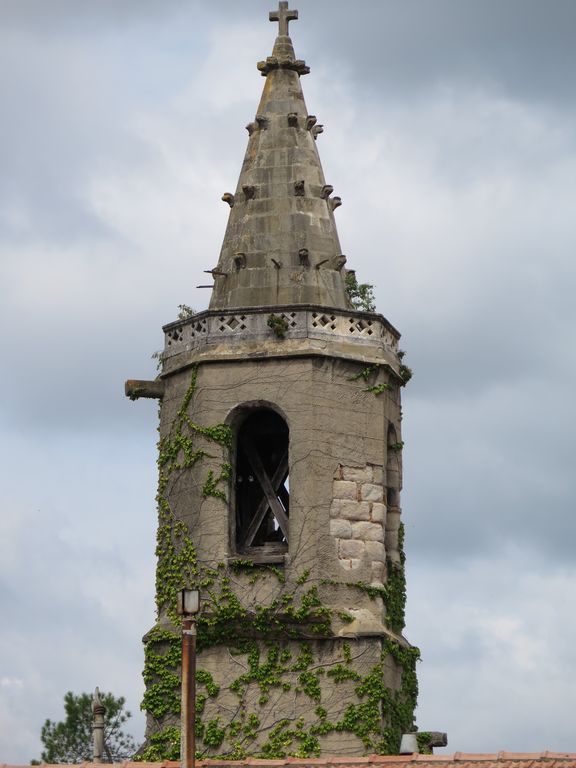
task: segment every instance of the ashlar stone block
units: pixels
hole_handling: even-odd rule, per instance
[[[352,536],[352,528],[351,524],[348,520],[336,519],[332,519],[330,522],[330,531],[331,535],[337,538],[346,539],[350,539]]]
[[[371,482],[373,478],[372,466],[368,465],[365,467],[352,467],[342,466],[342,476],[344,480],[363,483]]]
[[[384,562],[385,560],[385,548],[383,543],[379,541],[366,541],[365,544],[367,556],[373,561]]]
[[[335,480],[333,484],[333,492],[334,498],[342,499],[357,500],[357,485],[355,482],[340,480]]]
[[[339,551],[340,558],[345,559],[352,559],[356,558],[358,559],[362,558],[366,550],[366,546],[363,541],[350,539],[340,540]]]
[[[370,518],[370,504],[366,502],[360,502],[349,500],[334,499],[331,505],[330,514],[332,518],[341,518],[351,520],[359,520],[368,521]]]
[[[354,570],[360,567],[361,563],[361,559],[349,559],[345,560],[340,560],[340,566],[345,570]]]
[[[371,520],[374,522],[384,523],[386,519],[386,508],[385,504],[381,503],[373,503],[371,511]]]
[[[357,522],[352,524],[352,528],[353,538],[365,541],[375,541],[384,542],[384,531],[382,525],[378,523],[364,522]]]
[[[380,485],[368,483],[361,485],[361,499],[366,501],[377,502],[382,502],[383,498],[383,487]]]
[[[372,581],[381,584],[383,583],[384,573],[384,564],[380,562],[373,562],[371,572]]]
[[[382,466],[373,465],[372,469],[373,477],[373,482],[377,484],[384,485],[384,470]]]

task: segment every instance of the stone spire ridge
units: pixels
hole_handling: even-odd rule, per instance
[[[248,145],[235,194],[227,192],[221,197],[230,207],[230,215],[218,263],[212,272],[215,281],[209,309],[311,305],[344,309],[349,308],[345,285],[345,258],[342,254],[333,213],[341,203],[340,198],[331,196],[333,189],[325,180],[315,141],[323,128],[307,110],[300,82],[301,76],[310,72],[305,62],[296,58],[289,33],[289,22],[298,19],[298,11],[290,9],[288,2],[280,2],[278,10],[269,12],[270,21],[279,23],[278,32],[271,56],[256,65],[266,80],[255,119],[246,126],[249,134]]]

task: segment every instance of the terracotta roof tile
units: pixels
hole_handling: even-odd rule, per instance
[[[363,765],[367,768],[393,768],[396,764],[400,768],[421,768],[428,763],[438,768],[443,764],[448,768],[576,768],[576,753],[559,753],[555,752],[527,753],[502,752],[496,753],[469,753],[457,752],[452,755],[410,755],[351,757],[297,758],[288,758],[280,760],[266,760],[251,758],[241,761],[206,760],[197,762],[198,768],[231,768],[231,766],[257,766],[261,768],[276,768],[283,766],[306,768],[314,766],[326,766],[326,768],[358,768]],[[148,763],[125,761],[114,765],[87,763],[67,767],[61,764],[53,768],[179,768],[179,761],[150,762]],[[20,766],[0,763],[0,768],[29,768],[29,766]],[[43,768],[52,768],[49,764],[43,764]]]

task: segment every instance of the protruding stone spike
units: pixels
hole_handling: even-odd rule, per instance
[[[246,268],[246,264],[247,262],[246,257],[246,253],[238,252],[234,257],[234,263],[237,270]]]
[[[310,263],[309,256],[309,252],[307,248],[303,248],[299,250],[299,262],[301,266],[309,267]]]

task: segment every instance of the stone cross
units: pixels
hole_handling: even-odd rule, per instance
[[[279,21],[279,36],[289,36],[289,21],[298,19],[298,10],[289,10],[287,1],[279,1],[279,7],[278,11],[273,11],[269,12],[269,21]]]

